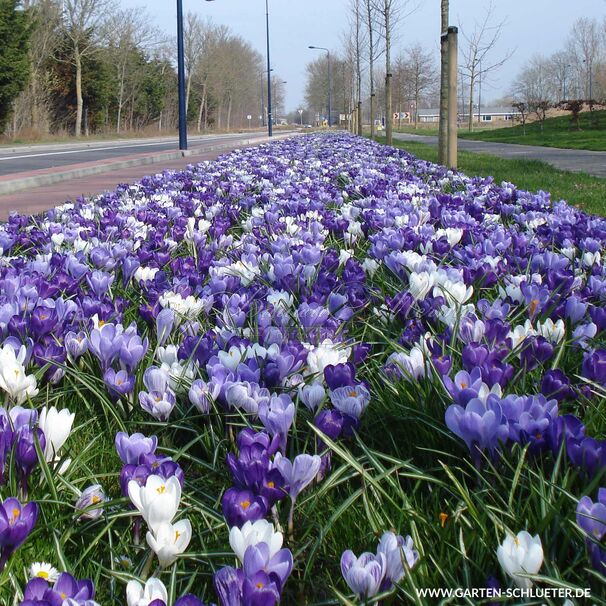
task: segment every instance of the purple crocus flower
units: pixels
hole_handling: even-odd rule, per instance
[[[244,577],[242,588],[242,601],[237,604],[246,604],[252,606],[274,606],[280,601],[280,587],[279,582],[274,575],[269,575],[265,572],[261,570],[250,577]]]
[[[541,383],[541,392],[548,398],[553,398],[561,402],[566,399],[573,397],[574,393],[570,386],[570,380],[562,370],[558,369],[551,369],[544,373]]]
[[[23,425],[15,433],[15,442],[16,446],[15,453],[15,458],[18,469],[19,468],[22,480],[25,481],[34,468],[38,463],[38,453],[36,449],[36,439],[38,442],[41,450],[43,453],[46,445],[46,439],[42,430]]]
[[[75,510],[80,513],[79,520],[88,519],[92,520],[99,518],[103,513],[102,505],[107,499],[102,487],[100,484],[95,484],[88,487],[82,492],[75,505]]]
[[[308,410],[313,413],[322,403],[326,396],[325,388],[320,383],[313,383],[309,385],[302,384],[299,388],[299,397]]]
[[[345,386],[334,389],[329,392],[330,399],[334,407],[341,412],[355,419],[359,419],[367,407],[370,401],[370,394],[368,390],[362,383],[350,386]]]
[[[273,395],[268,402],[261,402],[258,412],[259,418],[272,437],[276,435],[280,436],[280,443],[282,451],[285,451],[287,438],[289,430],[294,420],[295,412],[295,407],[292,400],[288,394],[282,394],[278,396]]]
[[[358,557],[349,549],[342,554],[341,561],[341,571],[344,578],[350,588],[357,596],[361,600],[366,600],[373,597],[380,591],[381,585],[385,575],[386,569],[385,555],[382,552],[377,555],[367,552]]]
[[[464,407],[457,405],[450,405],[446,411],[445,418],[446,424],[451,431],[460,438],[464,440],[470,450],[475,464],[479,466],[481,452],[485,450],[492,452],[497,448],[500,441],[505,442],[508,436],[508,427],[503,418],[501,407],[498,401],[490,397],[485,404],[478,398],[473,398]]]
[[[383,554],[385,558],[385,574],[381,588],[382,592],[391,589],[392,585],[398,582],[404,577],[405,573],[404,563],[405,561],[407,569],[413,569],[419,558],[419,553],[414,548],[413,541],[410,536],[404,537],[388,530],[382,535],[377,548],[377,555]]]
[[[192,594],[185,594],[178,598],[175,602],[174,606],[205,606],[203,602],[196,596]]]
[[[65,600],[71,599],[79,603],[83,603],[89,600],[93,600],[95,595],[94,583],[89,579],[77,581],[70,573],[62,572],[53,585],[49,585],[44,594],[44,599],[53,606],[62,606]]]
[[[329,364],[324,369],[324,378],[328,386],[331,390],[346,386],[353,386],[355,383],[356,370],[352,363],[349,362],[344,364],[340,363],[335,365]]]
[[[264,498],[256,495],[251,490],[240,490],[236,488],[230,488],[224,493],[222,501],[223,512],[229,527],[237,526],[240,527],[246,522],[259,520],[264,518],[267,512],[267,504]]]
[[[76,333],[69,331],[64,338],[64,344],[67,351],[72,360],[76,360],[88,350],[88,341],[86,335],[83,331]]]
[[[97,298],[102,299],[112,285],[114,280],[114,276],[108,273],[101,271],[94,271],[85,278],[90,288]]]
[[[591,381],[604,385],[606,384],[606,351],[602,349],[599,349],[589,354],[586,354],[583,360],[582,367],[582,375]]]
[[[135,433],[129,436],[126,432],[117,432],[115,439],[115,446],[119,456],[124,464],[138,464],[142,455],[154,454],[157,447],[157,436],[153,435],[148,438],[141,433]]]
[[[118,355],[123,343],[122,326],[107,323],[98,328],[91,330],[88,340],[88,346],[89,350],[99,361],[103,369],[107,369]]]
[[[0,570],[2,570],[11,554],[19,548],[27,538],[36,524],[39,510],[36,502],[32,502],[22,505],[17,498],[9,497],[0,506]]]
[[[553,454],[557,456],[563,443],[566,446],[565,451],[569,451],[569,443],[579,443],[585,436],[585,427],[581,421],[573,415],[569,414],[565,414],[557,417],[551,424],[549,430],[549,444]]]
[[[270,549],[268,545],[262,541],[256,544],[248,546],[244,554],[243,563],[243,570],[246,577],[249,578],[253,577],[257,572],[262,571],[270,575],[276,575],[279,580],[280,586],[283,586],[292,570],[293,564],[293,556],[289,549],[282,548],[270,558]]]
[[[158,314],[156,318],[156,332],[158,339],[159,346],[163,346],[169,337],[175,324],[175,313],[173,309],[169,308],[163,308]]]
[[[198,379],[193,381],[188,393],[190,402],[203,414],[207,414],[211,411],[212,404],[216,401],[220,394],[221,386],[212,379],[206,383],[202,379]]]
[[[279,453],[276,453],[273,464],[280,472],[286,483],[288,492],[293,502],[296,500],[301,491],[311,483],[319,472],[321,461],[320,456],[314,455],[301,454],[296,456],[293,462]]]
[[[105,372],[103,378],[104,378],[104,382],[110,393],[115,399],[119,399],[120,397],[132,393],[135,386],[135,377],[128,374],[126,370],[121,370],[117,372],[112,368],[108,368]]]
[[[577,523],[588,536],[586,543],[592,564],[595,570],[603,574],[606,572],[606,548],[603,548],[601,544],[606,534],[606,488],[600,488],[598,491],[598,498],[595,502],[588,496],[584,496],[579,500],[576,511],[576,517]]]
[[[118,355],[121,368],[128,371],[129,373],[133,373],[147,352],[149,345],[149,341],[147,337],[143,340],[137,333],[125,333],[122,339],[122,343]]]
[[[569,458],[573,465],[582,469],[586,473],[589,478],[593,477],[606,466],[606,440],[599,440],[589,437],[584,437],[580,440],[567,440],[567,451]]]
[[[231,567],[225,567],[216,572],[213,578],[213,584],[222,606],[242,606],[242,595],[244,579],[244,574],[242,570]]]

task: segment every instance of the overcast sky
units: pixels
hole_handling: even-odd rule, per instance
[[[305,64],[319,52],[308,50],[309,45],[324,46],[338,52],[347,28],[347,7],[350,0],[269,0],[272,66],[275,74],[286,80],[287,110],[296,109],[303,100],[305,85]],[[511,82],[520,67],[532,55],[538,53],[549,54],[562,48],[572,23],[579,16],[603,18],[606,14],[606,0],[495,0],[495,20],[507,20],[499,46],[493,53],[496,58],[514,49],[514,54],[493,79],[491,88],[486,87],[483,94],[489,99],[507,94]],[[217,0],[211,3],[200,0],[184,0],[184,12],[193,11],[203,16],[209,16],[217,23],[227,25],[265,55],[265,0]],[[396,44],[402,46],[417,42],[435,50],[437,60],[440,18],[439,12],[440,0],[417,0],[420,8],[399,26]],[[124,7],[145,7],[155,20],[157,25],[168,34],[173,35],[176,27],[176,0],[120,0]],[[475,21],[483,15],[489,0],[450,0],[451,12],[450,23],[472,30]]]

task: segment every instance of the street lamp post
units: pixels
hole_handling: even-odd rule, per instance
[[[327,48],[310,45],[308,49],[317,50],[321,50],[327,52],[328,74],[328,127],[331,128],[332,124],[332,119],[331,115],[332,111],[332,82],[330,52]]]
[[[183,29],[183,4],[182,0],[177,0],[177,34],[178,68],[178,95],[179,117],[179,150],[186,151],[188,147],[187,138],[187,121],[185,83],[184,39]],[[205,0],[209,2],[214,0]]]
[[[269,13],[269,9],[268,0],[266,0],[266,33],[267,55],[267,83],[268,105],[268,110],[267,114],[268,120],[268,136],[273,137],[273,126],[272,103],[271,74],[270,46]]]

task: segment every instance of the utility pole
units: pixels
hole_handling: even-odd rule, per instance
[[[267,53],[267,85],[268,107],[267,118],[268,116],[268,136],[273,137],[273,123],[272,100],[271,75],[270,45],[269,18],[269,11],[268,0],[266,0],[266,31]]]

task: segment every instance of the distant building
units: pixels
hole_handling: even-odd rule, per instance
[[[486,123],[512,121],[516,117],[520,115],[518,111],[510,107],[488,107],[482,107],[479,113],[480,122]],[[418,109],[418,122],[425,123],[439,122],[439,109]],[[459,113],[458,118],[460,122],[467,122],[469,119],[469,113],[467,109],[463,114]],[[474,122],[478,123],[478,111],[476,108],[473,115]]]

